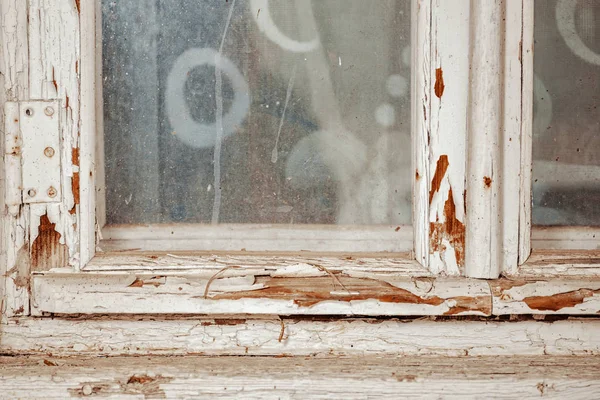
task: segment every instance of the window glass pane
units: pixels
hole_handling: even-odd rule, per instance
[[[410,0],[292,0],[128,0],[103,0],[103,69],[107,223],[170,223],[407,224],[411,221],[410,128]]]
[[[535,0],[535,6],[534,159],[534,194],[533,223],[540,225],[600,225],[600,111],[598,107],[600,92],[600,0]]]

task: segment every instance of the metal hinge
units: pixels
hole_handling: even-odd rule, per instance
[[[11,214],[17,214],[21,204],[36,203],[54,203],[62,201],[60,112],[58,100],[46,101],[5,102],[5,163],[6,183],[5,200]]]

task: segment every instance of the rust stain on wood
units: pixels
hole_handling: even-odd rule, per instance
[[[449,161],[447,155],[441,155],[437,161],[436,170],[432,180],[431,185],[429,196],[429,204],[431,205],[433,198],[434,194],[439,191],[442,181],[446,173],[449,166]]]
[[[464,266],[465,238],[465,225],[456,218],[456,207],[454,202],[452,189],[450,189],[447,200],[444,206],[444,222],[430,222],[430,253],[445,252],[446,247],[443,243],[444,240],[448,241],[454,250],[457,264],[460,268]]]
[[[485,187],[488,188],[490,188],[492,183],[492,179],[490,177],[486,176],[483,179]]]
[[[77,10],[78,14],[80,14],[80,0],[75,0],[75,6]]]
[[[33,244],[31,250],[31,265],[32,271],[46,271],[52,268],[64,267],[68,265],[68,249],[66,245],[60,243],[61,234],[55,231],[55,224],[50,222],[46,213],[40,217],[40,223],[38,229],[38,235]]]
[[[445,88],[444,80],[443,76],[443,72],[442,68],[437,68],[436,71],[436,80],[434,88],[436,96],[441,99],[443,95]]]
[[[415,177],[415,178],[418,182],[420,179],[420,175],[418,170],[416,170]]]
[[[556,294],[549,296],[535,296],[524,298],[523,301],[532,309],[542,311],[558,311],[562,309],[576,306],[583,303],[585,299],[593,297],[597,291],[583,288],[573,291]]]

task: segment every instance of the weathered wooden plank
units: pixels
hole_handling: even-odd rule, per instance
[[[466,218],[466,277],[493,279],[499,276],[502,257],[501,251],[502,235],[499,229],[499,195],[502,183],[498,172],[500,168],[500,141],[503,116],[502,111],[503,79],[502,37],[504,10],[504,2],[499,0],[492,0],[483,2],[471,2],[471,30],[473,34],[471,38],[469,90],[468,137],[469,144],[467,165]]]
[[[5,206],[5,173],[16,174],[7,170],[11,168],[10,162],[15,160],[7,157],[8,164],[0,163],[0,316],[28,315],[29,309],[28,277],[29,269],[26,223],[28,216],[27,207],[12,206],[7,210]],[[0,95],[0,126],[4,128],[4,105],[6,101],[17,101],[27,99],[29,92],[29,71],[27,33],[27,2],[19,0],[1,0],[0,5]],[[0,155],[6,152],[4,136],[0,140]]]
[[[85,271],[117,271],[121,270],[138,271],[171,270],[190,270],[210,276],[225,267],[242,267],[245,271],[252,269],[264,271],[293,266],[304,266],[317,265],[334,272],[347,271],[381,273],[394,273],[408,277],[414,277],[433,276],[430,272],[413,259],[410,253],[392,253],[388,254],[376,253],[320,253],[302,252],[292,253],[228,252],[175,252],[171,253],[159,252],[144,252],[130,251],[124,252],[100,253],[85,267]]]
[[[62,109],[56,113],[60,114],[62,183],[63,193],[61,203],[39,204],[30,206],[30,220],[29,231],[32,260],[37,262],[33,269],[47,269],[75,264],[79,258],[78,205],[80,201],[80,173],[79,169],[80,111],[80,52],[79,13],[75,3],[69,1],[29,0],[28,34],[30,62],[30,98],[47,100],[59,99]]]
[[[432,358],[322,358],[210,358],[197,356],[182,358],[153,357],[142,360],[135,358],[91,359],[28,358],[2,359],[0,382],[9,398],[29,397],[43,387],[45,392],[39,398],[63,398],[92,396],[96,398],[228,398],[237,397],[263,399],[268,398],[310,399],[315,398],[474,398],[487,397],[492,393],[494,398],[537,398],[541,397],[579,399],[595,398],[600,394],[600,369],[596,358],[553,358],[531,357],[462,359]]]
[[[79,184],[80,205],[77,214],[79,218],[78,230],[79,234],[79,264],[74,263],[76,268],[83,267],[91,260],[95,253],[96,245],[96,187],[95,183],[96,173],[96,124],[97,118],[103,118],[96,115],[97,108],[96,103],[97,99],[96,84],[98,57],[96,49],[101,39],[96,37],[97,30],[98,8],[97,2],[82,2],[76,1],[79,20],[81,49],[79,70],[81,95],[79,127],[80,131],[79,153],[81,154],[79,170],[81,178]]]
[[[548,322],[531,320],[518,321],[470,320],[438,320],[423,318],[411,319],[330,319],[326,320],[283,318],[266,316],[262,319],[250,319],[246,316],[213,318],[153,315],[155,316],[127,316],[66,318],[23,318],[10,320],[3,328],[1,343],[2,352],[9,355],[30,354],[64,356],[158,355],[183,356],[188,354],[274,356],[282,355],[303,356],[363,356],[376,354],[384,358],[403,356],[489,356],[544,355],[548,356],[569,355],[575,356],[600,355],[600,338],[596,333],[600,327],[600,319],[571,319]]]
[[[523,17],[521,63],[522,61],[522,96],[521,100],[522,108],[521,124],[522,124],[520,141],[521,145],[520,203],[519,230],[519,264],[525,263],[531,253],[531,249],[532,191],[533,139],[533,95],[534,81],[533,64],[534,42],[534,0],[523,0]]]
[[[491,298],[488,284],[483,281],[457,279],[409,278],[396,275],[345,271],[341,273],[333,272],[319,265],[302,264],[266,271],[245,271],[242,267],[230,266],[209,274],[200,272],[170,274],[166,271],[154,271],[150,274],[128,272],[116,273],[72,274],[64,272],[43,273],[33,276],[34,304],[32,314],[56,313],[63,314],[94,313],[221,314],[336,315],[491,315]]]
[[[565,250],[544,251],[540,250],[535,250],[531,255],[525,264],[521,265],[517,276],[530,277],[530,278],[551,276],[556,277],[577,276],[590,278],[600,275],[600,251]],[[559,237],[565,237],[564,231]]]
[[[457,3],[421,1],[416,3],[417,17],[413,32],[414,86],[413,124],[415,169],[414,194],[414,217],[416,258],[434,273],[461,274],[464,269],[465,233],[465,194],[466,137],[467,89],[469,70],[468,48],[469,42],[469,4],[465,2]]]
[[[502,184],[499,196],[499,230],[502,236],[500,255],[500,260],[502,272],[508,274],[515,274],[518,269],[520,230],[523,229],[520,221],[521,201],[521,181],[520,177],[522,169],[526,167],[521,164],[522,88],[523,68],[522,64],[523,0],[510,0],[505,2],[505,20],[502,28],[504,33],[504,58],[503,107],[504,113],[502,123],[503,130],[500,139],[500,147],[502,156],[499,161],[498,178]]]
[[[411,132],[413,148],[412,162],[414,171],[413,192],[413,216],[415,259],[425,267],[429,267],[430,242],[429,237],[429,183],[431,179],[429,168],[429,144],[431,117],[429,117],[431,107],[430,103],[431,83],[429,74],[431,62],[431,0],[413,0],[412,36],[411,40],[412,58],[412,93]]]
[[[554,280],[550,278],[546,279],[502,279],[490,282],[493,296],[493,315],[532,314],[544,314],[575,315],[579,314],[596,315],[600,313],[600,280],[587,278],[575,278]]]
[[[145,251],[168,251],[172,250],[183,251],[242,251],[286,251],[337,252],[408,252],[413,250],[413,232],[410,226],[387,225],[363,227],[330,225],[262,225],[232,224],[206,225],[177,223],[173,224],[139,225],[120,225],[106,226],[102,231],[103,238],[98,247],[109,252],[137,249]]]
[[[136,358],[80,359],[61,359],[52,357],[1,359],[5,364],[0,369],[3,392],[8,398],[30,397],[42,387],[45,391],[38,396],[45,399],[93,396],[95,398],[257,398],[321,399],[326,398],[484,398],[492,394],[494,398],[537,398],[541,396],[553,398],[586,399],[600,395],[600,371],[597,358],[552,358],[532,357],[461,359],[435,358],[399,358],[383,359],[374,357],[352,358],[243,358],[210,358],[197,356],[182,358],[153,357],[142,360]]]

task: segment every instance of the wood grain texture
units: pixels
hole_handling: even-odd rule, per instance
[[[402,356],[461,356],[570,355],[575,356],[600,355],[600,339],[596,333],[600,327],[600,319],[572,319],[549,322],[532,320],[512,321],[476,320],[439,320],[426,318],[406,319],[355,319],[281,318],[277,316],[264,316],[260,320],[245,316],[195,317],[171,316],[123,316],[106,317],[83,316],[76,318],[24,318],[12,319],[2,326],[1,350],[4,354],[17,355],[29,354],[65,356],[165,355],[178,356],[196,354],[216,356],[227,355],[276,356],[286,355],[299,356],[361,356],[376,355],[386,358]]]
[[[25,357],[12,359],[1,359],[0,376],[4,396],[12,398],[37,396],[44,399],[93,397],[98,398],[285,398],[294,399],[317,398],[471,398],[488,397],[492,392],[494,398],[555,398],[584,399],[597,397],[600,393],[600,371],[597,358],[540,357],[488,358],[396,358],[384,359],[372,357],[362,358],[254,358],[158,357],[146,358],[72,359]]]
[[[14,206],[5,213],[5,173],[14,174],[9,164],[1,163],[0,169],[0,225],[0,317],[28,314],[29,304],[29,297],[27,280],[29,275],[26,222],[28,215],[27,207]],[[28,98],[29,92],[29,61],[27,35],[27,2],[19,0],[1,0],[0,5],[0,108],[3,113],[5,102],[24,100]],[[6,153],[4,136],[0,141],[1,150],[0,155]],[[0,119],[0,126],[4,128],[3,114]],[[6,158],[6,162],[10,162],[12,158]]]
[[[74,274],[66,271],[36,274],[33,278],[34,305],[32,309],[33,316],[47,313],[74,314],[80,313],[137,314],[151,313],[164,314],[198,314],[353,315],[491,315],[491,298],[488,284],[483,281],[469,281],[453,278],[407,278],[392,274],[351,271],[333,272],[319,265],[298,264],[282,268],[260,270],[231,266],[219,270],[173,274],[166,271],[154,271],[150,273],[121,272],[117,273]]]
[[[79,222],[76,200],[80,198],[79,159],[73,157],[73,150],[80,147],[80,76],[79,72],[80,52],[79,13],[74,3],[68,1],[30,0],[28,6],[28,37],[30,69],[29,79],[30,85],[29,99],[59,100],[61,153],[62,199],[60,203],[42,203],[30,206],[29,233],[33,253],[32,258],[38,269],[47,269],[75,264],[79,257],[79,234],[78,230]],[[43,235],[37,243],[38,233]]]

